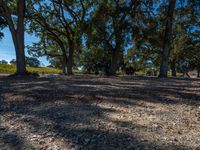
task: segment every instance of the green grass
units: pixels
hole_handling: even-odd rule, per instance
[[[46,74],[57,73],[55,74],[59,73],[62,73],[62,70],[53,68],[43,67],[27,67],[27,69],[29,72],[33,72],[41,74]],[[16,72],[16,67],[12,65],[8,65],[0,64],[0,74],[12,74]],[[140,72],[136,72],[135,75],[138,76],[144,76],[146,75],[145,71],[138,71]],[[74,70],[74,72],[73,70],[74,74],[83,74],[83,72],[79,70]],[[181,73],[177,73],[177,77],[179,77],[183,74]],[[171,73],[169,72],[168,74],[170,78],[171,74]],[[121,73],[123,72],[118,72],[119,75],[123,74]]]
[[[53,68],[41,67],[27,67],[27,70],[30,72],[41,73],[39,74],[43,73],[45,74],[56,73],[62,73],[62,71],[58,69]],[[3,74],[11,74],[16,72],[16,67],[12,65],[8,65],[0,64],[0,73]]]

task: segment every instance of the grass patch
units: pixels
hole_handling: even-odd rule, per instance
[[[54,68],[42,67],[26,67],[29,73],[30,72],[42,74],[52,74],[50,73],[55,74],[62,73],[62,70]],[[16,72],[16,66],[12,65],[10,65],[0,64],[0,74],[12,74]],[[82,71],[78,70],[73,70],[73,73],[76,74],[82,74]]]
[[[62,73],[62,71],[58,69],[45,67],[27,67],[27,69],[29,72],[33,72],[42,74],[42,73],[46,74],[55,73]],[[3,74],[3,73],[6,74],[11,74],[16,72],[16,67],[12,65],[8,65],[0,64],[0,73]]]

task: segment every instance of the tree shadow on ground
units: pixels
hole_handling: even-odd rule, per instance
[[[190,149],[188,147],[167,143],[157,142],[145,140],[135,132],[130,133],[126,128],[134,129],[136,128],[142,131],[147,129],[147,126],[142,126],[133,122],[125,122],[113,120],[106,115],[109,113],[115,113],[116,110],[109,108],[105,108],[99,107],[98,103],[107,102],[114,104],[133,107],[137,106],[146,107],[137,102],[142,101],[165,104],[199,104],[199,93],[183,93],[180,89],[170,86],[170,84],[176,84],[174,79],[169,81],[169,85],[165,85],[161,89],[162,81],[155,81],[160,83],[156,87],[153,78],[153,81],[145,78],[135,78],[135,85],[129,87],[132,83],[122,85],[124,81],[123,79],[116,82],[101,80],[95,81],[97,78],[87,78],[83,79],[79,78],[69,80],[40,78],[41,79],[13,79],[1,78],[0,85],[0,112],[2,116],[9,112],[14,112],[15,116],[21,118],[18,120],[26,125],[23,126],[29,126],[34,129],[36,133],[46,136],[51,136],[57,139],[64,139],[65,142],[69,144],[71,143],[71,147],[82,149]],[[1,143],[10,143],[10,149],[17,149],[13,143],[23,143],[23,141],[18,140],[18,135],[10,134],[6,134]],[[187,101],[188,97],[193,102],[175,101],[174,99],[177,95],[181,98]],[[165,99],[163,96],[170,94],[172,98]],[[185,85],[185,88],[190,88],[192,85]],[[27,129],[27,133],[32,132]],[[12,140],[8,139],[13,136]],[[194,96],[196,98],[190,98]],[[188,84],[187,82],[183,84]]]

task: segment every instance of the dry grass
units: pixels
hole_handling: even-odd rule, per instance
[[[44,73],[46,74],[51,73],[61,73],[62,71],[58,69],[45,67],[27,67],[27,69],[29,72]],[[0,64],[0,74],[11,74],[16,72],[16,67],[12,65],[8,65]]]

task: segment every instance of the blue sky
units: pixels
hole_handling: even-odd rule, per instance
[[[12,39],[11,34],[8,28],[5,28],[2,32],[4,33],[4,37],[1,39],[0,40],[0,60],[4,59],[5,60],[9,62],[10,60],[15,59],[15,51]],[[33,42],[37,42],[38,40],[35,36],[27,34],[26,32],[25,34],[25,46],[28,45],[32,45]],[[46,66],[50,64],[49,63],[46,59],[45,57],[41,57],[43,58],[39,58],[39,59],[41,63],[41,64]],[[26,54],[28,57],[27,51]]]

